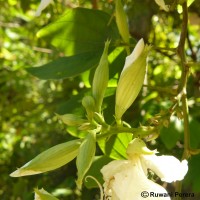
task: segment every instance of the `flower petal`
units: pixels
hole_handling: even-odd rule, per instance
[[[122,72],[132,64],[140,55],[144,49],[144,47],[145,47],[143,38],[139,40],[134,49],[132,53],[128,56],[126,58],[125,64]]]
[[[166,193],[167,195],[167,192],[164,188],[159,185],[148,179],[147,178],[142,169],[139,157],[136,157],[136,159],[129,161],[131,160],[125,161],[113,161],[107,165],[103,167],[101,171],[105,180],[104,187],[106,195],[111,196],[112,196],[111,200],[139,200],[143,199],[141,195],[143,191],[158,193]],[[168,197],[158,197],[155,199],[160,200],[170,200],[170,198]],[[148,197],[147,200],[153,200],[156,198],[154,197]]]
[[[143,155],[142,157],[141,155],[142,161],[146,166],[148,168],[149,168],[157,174],[161,179],[161,180],[169,183],[178,180],[182,180],[186,174],[188,170],[188,164],[187,160],[184,160],[181,162],[176,158],[173,156],[165,156],[147,155]]]

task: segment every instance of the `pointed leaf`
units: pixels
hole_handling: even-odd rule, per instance
[[[90,52],[79,54],[73,56],[65,57],[58,58],[58,59],[44,65],[37,67],[31,67],[26,69],[27,71],[38,78],[47,80],[48,79],[62,79],[76,76],[93,67],[98,65],[99,60],[101,55],[101,51],[99,51],[94,52]]]

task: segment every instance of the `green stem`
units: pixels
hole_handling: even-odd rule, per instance
[[[187,159],[189,155],[188,154],[190,147],[190,140],[189,125],[189,121],[188,117],[189,115],[188,111],[187,94],[187,83],[189,71],[188,69],[188,65],[186,64],[185,51],[185,43],[187,36],[188,17],[188,13],[187,2],[186,0],[182,5],[183,13],[183,21],[181,34],[179,43],[178,48],[177,50],[180,57],[182,70],[181,83],[179,88],[179,92],[181,95],[181,99],[183,112],[184,122],[184,150],[183,159]]]
[[[183,20],[181,33],[179,43],[177,50],[177,52],[180,58],[181,62],[182,71],[181,82],[179,86],[179,93],[181,97],[182,107],[183,112],[184,128],[184,150],[183,154],[182,159],[188,159],[189,155],[190,147],[190,138],[189,125],[189,121],[188,117],[189,115],[188,111],[187,94],[187,87],[188,71],[188,67],[186,63],[185,50],[185,43],[187,36],[188,16],[187,0],[182,4],[183,14]],[[182,181],[177,181],[176,184],[175,191],[180,193],[182,189]],[[178,197],[177,196],[176,200],[180,200],[182,198]]]
[[[120,126],[122,127],[117,126],[115,127],[110,126],[105,129],[104,129],[103,133],[97,135],[97,139],[99,140],[104,139],[116,134],[123,133],[129,133],[133,134],[134,139],[136,137],[138,137],[143,138],[148,136],[151,135],[156,135],[157,131],[158,132],[156,128],[152,127],[144,127],[134,128],[124,127]]]

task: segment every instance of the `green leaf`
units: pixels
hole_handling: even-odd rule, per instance
[[[89,169],[92,163],[93,159],[95,155],[96,147],[96,133],[93,131],[91,131],[85,138],[85,139],[81,145],[79,149],[79,151],[76,162],[77,167],[78,171],[77,176],[78,174],[77,185],[80,189],[81,188],[83,179],[85,175]]]
[[[98,187],[97,182],[96,182],[92,179],[88,177],[87,179],[87,176],[91,176],[95,178],[102,186],[103,184],[103,179],[102,175],[100,171],[102,167],[112,161],[112,159],[104,155],[102,156],[95,156],[94,160],[91,166],[86,175],[86,178],[84,180],[84,184],[87,188],[91,189],[89,188],[94,188]]]
[[[189,126],[191,134],[190,137],[191,148],[196,149],[200,148],[200,136],[199,132],[200,128],[200,122],[198,121],[196,120],[198,119],[192,118],[190,121]]]
[[[61,79],[76,76],[81,73],[97,65],[101,56],[101,54],[104,48],[104,44],[107,39],[111,40],[112,44],[116,42],[120,37],[117,28],[116,24],[114,22],[108,23],[111,16],[106,13],[101,11],[82,8],[74,8],[76,9],[69,10],[59,19],[39,31],[37,35],[41,38],[45,38],[48,42],[50,41],[55,47],[59,48],[66,53],[67,57],[63,57],[39,67],[32,67],[27,69],[28,72],[37,77],[41,79]]]
[[[200,155],[196,155],[192,156],[189,160],[188,166],[189,170],[184,180],[184,183],[191,188],[192,186],[192,191],[195,192],[200,192],[200,172],[199,168],[200,164]]]
[[[172,149],[174,146],[175,148],[175,146],[177,142],[180,138],[182,133],[183,133],[183,128],[180,120],[179,120],[175,117],[171,117],[171,120],[168,128],[164,127],[161,130],[161,132],[160,137],[162,141],[168,149]]]
[[[43,189],[37,190],[39,189],[34,189],[35,193],[35,198],[33,199],[38,200],[58,200],[58,199]]]
[[[27,163],[23,166],[12,173],[11,172],[10,176],[15,177],[38,174],[56,169],[66,164],[72,160],[77,156],[79,147],[81,143],[81,140],[77,139],[79,140],[75,140],[60,144],[54,146],[43,152]]]
[[[104,154],[110,157],[111,158],[119,160],[120,159],[126,159],[127,157],[126,153],[127,147],[129,143],[132,139],[132,134],[128,133],[121,133],[116,135],[115,135],[108,139],[110,140],[106,141],[105,140],[105,139],[98,141],[98,143],[100,147]]]
[[[57,105],[56,113],[58,113],[59,115],[68,114],[66,113],[71,113],[79,115],[83,117],[84,115],[84,109],[80,106],[81,104],[82,98],[86,95],[88,91],[87,89],[84,89],[81,91],[76,95],[72,95],[68,100],[61,103]]]
[[[87,131],[81,131],[76,127],[67,127],[67,132],[71,135],[75,137],[81,138],[85,138],[88,133]]]
[[[108,14],[102,11],[83,8],[77,8],[73,9],[68,9],[64,15],[60,17],[57,21],[52,23],[39,31],[37,35],[40,38],[45,38],[49,43],[49,41],[56,47],[62,50],[68,55],[73,55],[86,52],[90,52],[103,51],[104,46],[104,42],[108,39],[114,42],[120,38],[117,28],[116,24],[113,20],[109,23],[111,16]]]
[[[76,76],[93,67],[98,65],[99,60],[101,55],[101,52],[95,51],[97,52],[90,52],[79,54],[73,56],[67,57],[63,57],[51,62],[41,66],[28,68],[26,70],[33,75],[41,79],[46,79],[44,80],[51,79],[62,79]]]

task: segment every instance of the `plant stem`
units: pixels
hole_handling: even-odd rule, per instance
[[[150,135],[155,135],[157,133],[157,129],[153,127],[144,127],[134,128],[124,127],[120,126],[122,127],[117,126],[115,127],[109,126],[105,131],[104,129],[104,133],[100,134],[97,135],[97,139],[99,140],[107,138],[115,134],[122,133],[129,133],[133,134],[133,137],[138,137],[142,138],[146,137]]]
[[[186,1],[182,4],[183,14],[183,21],[179,44],[177,50],[179,57],[180,57],[182,70],[181,83],[179,89],[179,94],[181,94],[181,99],[183,112],[184,122],[184,148],[183,159],[187,159],[189,157],[188,153],[190,148],[190,140],[189,125],[189,121],[188,117],[189,113],[188,112],[187,93],[187,83],[189,71],[188,68],[189,68],[186,62],[185,53],[185,43],[187,36],[188,17],[187,1]]]
[[[181,33],[179,43],[177,50],[177,52],[180,58],[181,62],[182,71],[181,82],[179,86],[179,93],[181,98],[183,114],[184,126],[184,150],[183,154],[182,159],[188,159],[190,155],[190,139],[189,124],[189,120],[188,115],[189,117],[187,98],[187,82],[189,70],[188,69],[188,65],[186,64],[185,49],[185,44],[187,36],[188,16],[187,0],[182,4],[183,14],[183,20]],[[177,181],[176,184],[175,191],[180,193],[182,188],[182,181]],[[180,200],[181,198],[182,197],[177,197],[176,200]]]

